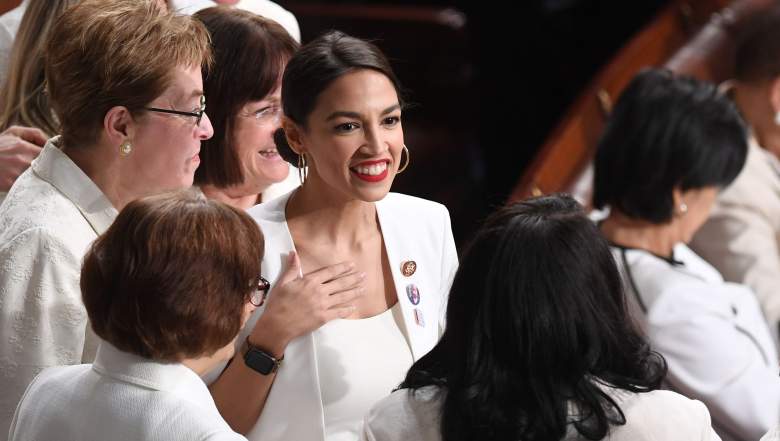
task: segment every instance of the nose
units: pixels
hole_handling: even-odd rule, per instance
[[[199,125],[197,126],[197,130],[198,138],[202,140],[206,140],[211,138],[214,134],[214,130],[208,115],[204,113]]]
[[[373,127],[365,130],[365,141],[363,150],[367,153],[374,155],[381,153],[388,150],[389,146],[387,142],[381,135],[381,131],[379,127]]]

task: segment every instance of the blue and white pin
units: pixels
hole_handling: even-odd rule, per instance
[[[407,296],[412,305],[418,305],[420,301],[420,294],[419,290],[416,285],[412,284],[408,284],[406,290]]]

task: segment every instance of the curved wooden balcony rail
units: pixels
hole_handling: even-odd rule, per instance
[[[569,109],[522,176],[509,198],[509,202],[523,199],[530,196],[563,191],[572,193],[585,203],[589,201],[591,182],[590,163],[607,116],[615,99],[638,71],[649,66],[665,66],[674,71],[718,83],[729,78],[733,69],[733,50],[738,30],[752,14],[773,4],[773,0],[736,0],[730,3],[725,0],[675,0],[657,14],[655,18],[619,51],[612,60],[595,78]]]

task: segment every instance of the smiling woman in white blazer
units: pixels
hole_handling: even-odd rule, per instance
[[[284,133],[276,140],[281,154],[298,166],[303,186],[288,195],[249,210],[267,236],[263,268],[273,287],[266,305],[255,313],[241,334],[239,355],[210,386],[218,407],[232,427],[254,440],[356,440],[360,433],[364,412],[398,385],[412,363],[433,348],[442,331],[444,304],[457,261],[448,212],[441,204],[389,192],[395,174],[402,172],[410,161],[402,138],[400,86],[383,54],[372,44],[332,31],[304,46],[289,62],[283,78]]]

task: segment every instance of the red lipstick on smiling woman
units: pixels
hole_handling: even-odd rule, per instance
[[[381,160],[365,161],[350,167],[350,171],[357,177],[362,180],[368,182],[379,182],[383,180],[388,176],[389,164],[389,160],[385,159]],[[383,167],[381,171],[378,170]]]

